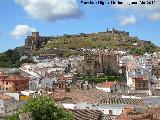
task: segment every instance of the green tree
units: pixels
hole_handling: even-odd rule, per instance
[[[15,113],[11,116],[7,119],[9,120],[19,120],[19,112],[17,112]]]
[[[29,99],[26,105],[24,106],[23,111],[24,112],[31,112],[33,116],[34,120],[73,120],[73,116],[72,114],[67,112],[55,105],[54,101],[49,97],[43,96],[38,97]],[[16,115],[12,115],[14,116],[11,116],[9,120],[15,120]],[[15,119],[12,119],[13,118]]]
[[[0,67],[5,68],[17,68],[21,66],[21,64],[26,63],[34,63],[34,61],[32,59],[28,58],[20,61],[21,56],[19,52],[15,50],[9,50],[11,49],[7,50],[6,52],[2,53],[0,53]]]

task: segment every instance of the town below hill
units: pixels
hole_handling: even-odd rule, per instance
[[[0,118],[12,120],[63,120],[61,119],[70,120],[147,120],[160,120],[160,48],[158,47],[150,41],[146,41],[140,40],[136,37],[130,37],[128,32],[113,29],[110,31],[88,34],[81,33],[77,35],[49,36],[40,36],[38,32],[33,32],[31,36],[27,36],[24,46],[12,50],[8,50],[0,55]]]
[[[21,47],[17,47],[17,48],[13,50],[9,50],[3,53],[0,53],[0,67],[19,67],[22,63],[29,62],[29,63],[33,62],[31,57],[30,58],[25,60],[19,61],[20,57],[25,55],[29,56],[35,56],[45,54],[53,54],[58,57],[68,57],[72,56],[83,55],[83,49],[110,49],[120,51],[126,51],[130,54],[142,55],[146,52],[148,53],[152,53],[160,51],[160,48],[150,41],[140,40],[136,37],[133,37],[129,36],[129,32],[121,31],[119,31],[113,28],[110,32],[108,29],[104,32],[93,33],[89,34],[82,33],[74,35],[69,35],[65,34],[61,36],[41,36],[40,37],[39,32],[33,32],[31,36],[27,36],[25,40],[25,45]]]

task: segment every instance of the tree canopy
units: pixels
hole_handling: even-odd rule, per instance
[[[22,111],[26,113],[29,112],[31,112],[33,116],[33,119],[36,120],[73,120],[73,116],[72,114],[65,111],[61,108],[55,105],[54,101],[49,97],[43,96],[38,97],[29,99],[26,105],[24,106]],[[20,118],[16,119],[14,119],[18,117],[17,113],[12,116],[11,116],[9,120],[17,120]]]
[[[0,53],[0,67],[3,68],[16,68],[20,67],[21,64],[26,63],[33,63],[33,60],[29,59],[28,58],[21,61],[20,60],[21,56],[19,52],[15,50],[9,50],[11,49],[7,50],[6,52],[2,53]]]

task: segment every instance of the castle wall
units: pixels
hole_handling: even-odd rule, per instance
[[[49,37],[39,36],[39,32],[32,32],[32,36],[27,36],[27,38],[25,40],[25,45],[26,47],[30,47],[32,51],[33,50],[36,50],[40,48],[41,47],[43,47],[41,46],[47,44],[48,41],[52,39],[53,39],[53,37]]]

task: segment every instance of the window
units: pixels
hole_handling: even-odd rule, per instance
[[[112,110],[109,110],[109,115],[112,115]]]
[[[143,83],[143,87],[146,87],[146,85],[147,84]]]
[[[143,83],[140,83],[140,87],[143,88]]]
[[[8,82],[6,82],[6,85],[8,85]]]

